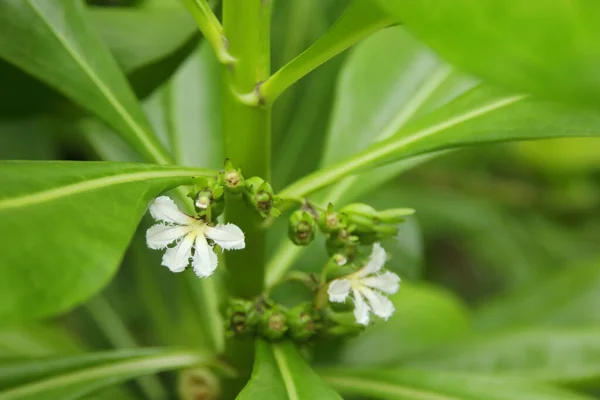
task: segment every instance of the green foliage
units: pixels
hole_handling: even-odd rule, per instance
[[[205,170],[155,166],[142,164],[45,162],[7,162],[2,163],[0,210],[3,222],[0,231],[0,236],[7,240],[18,237],[22,238],[6,248],[4,255],[5,268],[1,268],[3,300],[0,313],[4,324],[44,317],[65,311],[89,297],[106,285],[116,270],[136,227],[150,200],[165,190],[181,184],[190,183],[195,176],[207,174]]]
[[[593,107],[598,99],[596,24],[600,8],[588,0],[506,2],[357,0],[220,1],[194,0],[5,0],[0,3],[0,68],[5,96],[0,101],[0,159],[0,170],[0,399],[272,399],[547,400],[597,399],[600,388],[598,229],[600,198],[597,155],[600,115]],[[184,214],[154,224],[152,247],[170,255],[149,252],[143,216],[152,200],[168,191]],[[169,273],[191,265],[209,268],[211,277]]]
[[[597,103],[599,87],[594,72],[598,65],[600,50],[594,39],[599,35],[598,27],[594,22],[600,14],[600,5],[593,1],[577,0],[572,2],[536,0],[525,2],[510,0],[501,4],[492,2],[474,2],[467,0],[422,1],[400,2],[393,0],[374,0],[376,4],[382,7],[411,30],[421,39],[451,62],[464,69],[520,92],[530,92],[562,100]]]

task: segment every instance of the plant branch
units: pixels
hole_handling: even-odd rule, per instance
[[[182,0],[184,4],[192,15],[198,26],[200,31],[210,44],[220,62],[225,65],[229,65],[235,62],[235,58],[231,56],[228,50],[228,43],[223,33],[223,27],[212,11],[210,6],[206,0]]]
[[[332,28],[322,37],[302,53],[280,69],[260,85],[256,87],[260,104],[271,104],[289,87],[318,67],[343,51],[347,49],[364,38],[381,29],[392,24],[392,20],[374,5],[364,0],[355,0],[348,7]]]

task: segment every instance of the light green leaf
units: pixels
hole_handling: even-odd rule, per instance
[[[352,0],[344,12],[329,31],[306,50],[275,73],[266,81],[260,87],[261,96],[265,102],[272,102],[291,85],[316,68],[320,65],[351,46],[363,38],[391,24],[391,19],[377,7],[365,0]]]
[[[84,6],[80,0],[7,0],[0,2],[0,57],[5,59],[58,90],[85,109],[99,116],[113,127],[141,154],[148,160],[166,164],[171,158],[160,145],[153,133],[125,79],[111,55],[100,39],[91,29],[84,16]]]
[[[145,97],[170,77],[180,64],[195,48],[200,37],[193,19],[185,9],[181,7],[180,2],[173,2],[172,7],[160,9],[155,8],[95,7],[88,8],[89,19],[95,29],[111,51],[117,62],[127,75],[129,80],[138,96]]]
[[[600,378],[600,328],[586,328],[584,329],[527,329],[466,338],[456,343],[443,346],[431,351],[416,355],[413,360],[402,365],[413,367],[475,372],[516,376],[536,380],[566,383],[573,383]]]
[[[600,321],[600,309],[596,306],[600,301],[600,270],[598,261],[594,260],[584,265],[572,266],[532,281],[487,303],[477,311],[475,321],[481,329],[488,330],[517,326],[580,326],[597,325]]]
[[[147,9],[115,7],[89,7],[87,11],[91,23],[108,47],[123,70],[128,73],[149,65],[174,53],[198,32],[193,19],[182,7],[162,9],[145,8]]]
[[[139,164],[126,164],[102,162],[30,162],[9,161],[0,163],[0,184],[2,191],[0,198],[0,239],[3,244],[3,266],[0,270],[0,292],[4,294],[0,309],[0,320],[5,324],[12,322],[43,317],[65,311],[97,292],[106,284],[115,271],[139,221],[151,199],[167,189],[183,184],[190,184],[194,177],[213,174],[207,170]]]
[[[470,331],[470,320],[468,310],[457,298],[450,293],[430,286],[411,284],[403,282],[398,293],[391,298],[396,309],[394,315],[387,321],[380,321],[360,335],[347,341],[342,351],[341,357],[344,363],[359,366],[388,364],[399,360],[430,347],[454,341],[462,337]]]
[[[508,0],[502,2],[461,0],[438,0],[414,1],[378,0],[373,3],[380,5],[421,39],[444,57],[459,67],[517,91],[549,96],[556,99],[598,103],[600,99],[600,84],[596,72],[600,66],[600,47],[596,39],[600,36],[600,27],[596,22],[600,17],[600,3],[587,0],[532,0],[528,1]]]
[[[375,399],[394,400],[511,400],[519,399],[536,400],[591,400],[594,398],[536,383],[531,383],[523,379],[488,376],[484,375],[431,370],[431,371],[402,369],[396,370],[385,370],[343,369],[320,370],[324,379],[343,395],[354,396],[364,396]]]
[[[325,400],[342,398],[324,383],[321,379],[304,360],[293,343],[287,342],[270,344],[258,339],[256,346],[255,364],[251,380],[237,397],[238,400],[272,399],[281,400],[287,399],[291,400],[314,399]]]
[[[301,196],[337,181],[342,177],[379,165],[390,163],[427,153],[470,145],[505,141],[528,140],[555,137],[582,136],[592,136],[600,134],[600,113],[594,111],[578,110],[559,104],[543,101],[520,95],[511,95],[499,90],[479,85],[443,107],[423,117],[401,129],[391,137],[375,144],[345,160],[318,171],[296,182],[281,192],[282,196]]]
[[[211,361],[208,357],[197,353],[180,351],[176,352],[157,349],[142,349],[138,350],[117,351],[102,353],[93,353],[60,358],[37,359],[32,361],[22,361],[0,366],[0,400],[53,400],[57,399],[72,400],[83,398],[101,388],[123,382],[133,378],[168,370],[188,367],[207,363]]]
[[[59,326],[51,324],[35,324],[30,326],[8,327],[0,330],[0,360],[4,361],[4,359],[29,358],[54,355],[61,353],[72,353],[81,349],[77,343],[66,330]]]

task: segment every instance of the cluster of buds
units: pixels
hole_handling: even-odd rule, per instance
[[[304,246],[310,243],[315,237],[317,226],[327,237],[326,247],[331,255],[340,254],[351,260],[356,256],[358,245],[371,244],[396,235],[398,230],[397,225],[405,219],[405,217],[414,213],[413,209],[402,208],[379,211],[366,204],[360,203],[354,203],[344,207],[337,212],[330,203],[326,210],[318,211],[306,204],[302,209],[295,212],[290,217],[288,230],[289,236],[293,243]]]
[[[290,338],[298,342],[306,342],[315,336],[320,329],[322,322],[321,313],[313,307],[312,303],[304,303],[289,309],[262,298],[255,302],[237,299],[231,301],[226,316],[226,329],[232,336],[257,335],[267,340],[274,341]]]

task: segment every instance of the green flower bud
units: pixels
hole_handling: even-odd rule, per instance
[[[276,305],[271,308],[264,311],[264,313],[260,316],[258,328],[262,336],[270,340],[277,340],[282,339],[288,329],[287,322],[287,318],[284,309],[281,307]]]
[[[297,245],[303,246],[307,245],[314,240],[316,228],[316,222],[314,216],[307,211],[297,210],[290,217],[288,230],[288,234],[291,241]]]
[[[414,215],[415,210],[410,208],[398,208],[396,209],[389,209],[378,212],[378,217],[381,222],[389,224],[398,224],[404,221],[406,216]]]
[[[226,159],[225,164],[224,170],[220,172],[219,177],[220,182],[229,192],[234,193],[240,193],[244,190],[245,186],[243,175],[241,173],[241,169],[235,169],[233,165],[229,159]]]
[[[288,318],[289,333],[291,338],[298,341],[306,341],[315,335],[321,324],[319,312],[315,311],[311,303],[307,303],[296,306],[287,312]]]
[[[326,213],[320,213],[318,222],[320,229],[325,233],[330,233],[339,231],[341,229],[346,228],[348,223],[346,215],[341,213],[335,212],[333,204],[329,203]]]
[[[240,299],[231,299],[229,307],[226,314],[226,328],[228,332],[233,335],[241,335],[253,333],[258,322],[258,316],[253,302]]]
[[[244,199],[248,205],[256,210],[263,218],[269,216],[278,217],[281,213],[274,206],[280,202],[281,198],[274,195],[273,190],[270,184],[259,177],[253,177],[245,180],[245,189],[243,193]]]
[[[348,258],[355,252],[351,249],[359,244],[359,238],[355,235],[348,229],[341,229],[339,232],[333,233],[330,235],[326,242],[326,246],[329,254],[340,254]]]
[[[379,221],[377,211],[372,207],[363,203],[353,203],[342,208],[341,212],[345,213],[347,216],[349,224],[355,226],[355,232],[372,232]]]
[[[365,326],[356,323],[356,319],[353,312],[336,312],[329,308],[326,310],[325,319],[326,328],[324,330],[326,334],[333,336],[354,336],[365,330]]]
[[[218,217],[224,210],[225,205],[223,196],[224,190],[222,186],[214,178],[202,178],[196,185],[196,191],[189,194],[188,196],[194,200],[194,204],[196,211],[202,215],[207,215],[209,214],[207,210],[210,206],[210,211],[211,219]]]
[[[194,369],[187,369],[180,372],[178,376],[178,388],[179,398],[183,400],[196,400],[200,399],[207,400],[215,400],[221,398],[221,387],[219,378],[208,368],[196,368]]]

